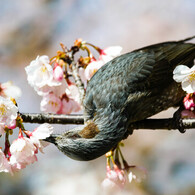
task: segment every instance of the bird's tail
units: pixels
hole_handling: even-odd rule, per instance
[[[186,42],[195,38],[195,36],[191,36],[193,37],[189,37],[185,39],[178,41],[179,42],[184,43],[182,42]]]

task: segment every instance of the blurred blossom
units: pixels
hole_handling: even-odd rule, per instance
[[[110,179],[109,178],[105,178],[101,184],[102,187],[105,188],[113,188],[117,186],[115,182],[114,182]]]
[[[124,171],[120,169],[115,165],[114,164],[114,169],[111,169],[109,165],[107,165],[107,170],[106,177],[102,183],[102,187],[108,188],[107,187],[111,188],[117,186],[121,188],[125,186],[124,185],[126,181]]]
[[[4,98],[0,96],[0,134],[3,134],[4,133],[4,129],[5,125],[9,128],[15,128],[15,123],[16,125],[15,121],[17,117],[18,108],[16,106],[12,101],[6,98]]]
[[[188,93],[194,93],[195,91],[195,65],[191,68],[188,67],[184,65],[179,65],[174,69],[173,74],[173,79],[177,82],[181,82],[182,88],[182,89]]]
[[[5,156],[5,155],[0,148],[0,172],[10,172],[10,169],[11,171],[10,165],[6,157]]]
[[[190,118],[188,119],[192,118],[195,118],[195,113],[193,111],[189,110],[183,110],[181,113],[181,117],[184,118]]]
[[[3,98],[7,98],[11,97],[15,99],[19,99],[17,98],[21,97],[21,89],[18,87],[14,85],[13,84],[11,81],[8,81],[8,82],[0,84],[0,96],[5,97]]]
[[[128,179],[131,184],[132,180],[135,180],[136,182],[140,182],[145,179],[147,174],[147,170],[143,167],[135,166],[129,166],[129,168],[127,172],[128,172]]]
[[[48,94],[44,96],[43,97],[43,98],[40,104],[40,110],[44,112],[55,113],[57,113],[61,107],[61,102],[60,98],[58,98],[55,94],[51,93]]]

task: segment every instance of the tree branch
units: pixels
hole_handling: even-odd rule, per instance
[[[177,130],[181,124],[184,129],[190,129],[195,128],[195,119],[182,119],[179,123],[174,119],[176,118],[168,118],[164,119],[147,119],[133,123],[128,127],[132,130],[133,129],[137,130],[140,129],[161,130]],[[23,122],[28,123],[42,123],[61,124],[84,124],[84,120],[83,115],[67,115],[47,114],[27,113],[20,113],[20,115],[23,120]]]
[[[23,120],[23,122],[28,123],[37,123],[41,124],[42,123],[59,124],[84,124],[84,120],[83,115],[66,115],[50,114],[32,113],[20,113],[20,115]]]

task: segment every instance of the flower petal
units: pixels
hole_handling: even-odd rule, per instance
[[[188,80],[183,82],[182,83],[182,89],[188,93],[193,93],[194,91],[190,82]]]

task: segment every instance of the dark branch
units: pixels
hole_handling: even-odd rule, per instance
[[[82,115],[64,115],[50,114],[46,114],[28,113],[20,113],[20,115],[23,120],[23,122],[28,123],[37,123],[41,124],[42,123],[59,124],[84,124],[84,119]]]
[[[174,130],[178,129],[180,124],[185,129],[190,129],[195,128],[195,119],[182,119],[179,125],[174,118],[168,118],[166,119],[147,119],[140,121],[137,122],[130,125],[130,129],[149,129],[156,130],[154,129],[163,130]],[[28,123],[42,123],[61,124],[84,124],[84,120],[83,115],[64,115],[50,114],[24,113],[20,113],[20,115],[23,120],[23,122]]]

